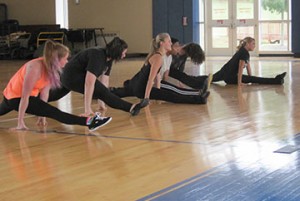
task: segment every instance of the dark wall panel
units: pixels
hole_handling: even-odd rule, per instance
[[[198,34],[200,33],[196,30],[193,30],[195,23],[194,17],[195,17],[194,13],[199,11],[197,7],[196,9],[194,4],[198,0],[153,0],[153,37],[159,33],[163,32],[167,32],[173,37],[177,38],[182,43],[195,42],[199,42],[193,40],[195,33]],[[183,17],[187,17],[187,23],[185,26],[183,23]]]
[[[176,38],[180,41],[184,41],[184,29],[182,24],[182,20],[184,13],[184,7],[183,0],[167,0],[168,2],[168,32],[171,36]]]
[[[153,37],[162,32],[167,32],[168,28],[168,1],[166,0],[153,0],[153,12],[152,10],[153,16]]]
[[[298,12],[299,12],[300,8],[300,1],[298,0],[292,0],[292,12],[292,26],[291,24],[292,32],[292,52],[296,55],[294,56],[300,57],[300,20]]]

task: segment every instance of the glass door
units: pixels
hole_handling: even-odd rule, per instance
[[[290,8],[291,0],[280,0],[275,2],[268,0],[260,0],[259,24],[260,29],[259,42],[259,48],[260,52],[268,53],[269,52],[273,53],[275,52],[281,52],[286,53],[291,51],[291,43],[290,39],[291,29],[291,23]]]
[[[257,39],[258,33],[257,23],[258,19],[255,17],[257,12],[257,1],[253,0],[206,0],[206,10],[211,11],[212,12],[207,12],[207,24],[206,28],[207,32],[206,36],[206,45],[207,49],[206,51],[208,55],[217,56],[221,55],[224,56],[229,56],[233,55],[240,40],[247,36]]]

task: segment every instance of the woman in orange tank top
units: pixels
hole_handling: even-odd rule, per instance
[[[51,41],[47,41],[45,45],[43,57],[31,60],[22,66],[10,80],[3,92],[4,97],[2,102],[0,105],[0,115],[3,115],[13,110],[18,111],[18,126],[14,129],[21,130],[27,130],[24,120],[25,113],[27,113],[39,116],[37,124],[46,125],[46,116],[66,124],[86,125],[90,130],[94,130],[108,123],[111,119],[111,117],[101,117],[97,114],[92,117],[81,117],[66,113],[47,103],[49,95],[49,90],[52,88],[60,87],[60,73],[62,68],[67,62],[69,54],[69,49],[62,44]]]

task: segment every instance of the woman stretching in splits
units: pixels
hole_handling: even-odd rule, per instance
[[[204,104],[206,104],[209,93],[206,89],[197,93],[193,95],[183,95],[167,89],[160,89],[160,82],[156,82],[156,87],[153,86],[158,75],[163,62],[162,56],[166,54],[167,51],[171,50],[171,40],[169,34],[165,33],[161,33],[154,38],[152,42],[152,49],[150,53],[149,53],[143,66],[139,72],[121,88],[111,88],[112,92],[120,97],[135,96],[142,99],[141,105],[144,106],[149,103],[149,99],[160,100],[176,103]]]
[[[63,66],[67,63],[67,59],[69,55],[69,49],[65,46],[59,43],[47,41],[44,48],[44,53],[43,57],[32,60],[23,65],[10,80],[3,93],[4,97],[3,101],[0,105],[0,115],[3,115],[13,110],[18,111],[18,126],[14,129],[21,130],[26,130],[28,129],[24,121],[25,112],[31,114],[39,116],[37,124],[42,125],[47,125],[45,116],[51,118],[66,124],[71,124],[87,126],[92,131],[108,123],[111,119],[111,117],[101,117],[97,114],[92,117],[81,117],[66,113],[47,103],[50,88],[55,88],[60,86],[60,79],[59,75]]]
[[[279,85],[284,83],[284,78],[286,74],[286,72],[283,73],[278,75],[274,78],[267,78],[252,76],[251,69],[249,61],[250,58],[249,51],[253,51],[255,47],[255,39],[250,37],[247,37],[240,41],[240,45],[237,47],[237,51],[234,55],[219,71],[214,74],[213,73],[213,78],[212,82],[223,81],[228,84],[236,84],[241,85],[245,83],[269,84],[277,84]],[[243,75],[243,69],[246,67],[248,75]]]
[[[83,116],[88,116],[94,113],[91,106],[92,102],[92,99],[100,99],[110,107],[128,112],[133,116],[138,114],[141,108],[139,103],[137,104],[133,104],[126,101],[111,93],[108,88],[109,82],[109,77],[113,62],[115,62],[125,58],[128,47],[126,42],[118,37],[115,37],[112,41],[107,44],[105,48],[96,48],[96,47],[85,49],[77,54],[67,63],[61,76],[62,87],[50,91],[49,97],[49,101],[54,101],[59,99],[66,95],[71,91],[73,91],[84,94],[84,103],[85,111]],[[102,107],[106,107],[103,104]]]
[[[171,85],[169,80],[175,79],[175,80],[179,81],[178,86],[182,86],[182,84],[197,90],[203,89],[203,87],[209,88],[210,83],[212,79],[212,74],[199,76],[194,76],[184,73],[185,64],[188,56],[194,64],[198,65],[202,64],[205,59],[205,54],[200,45],[199,44],[191,43],[181,46],[176,38],[172,38],[172,50],[167,52],[163,59],[163,65],[161,71],[162,80],[161,83],[161,88],[171,88],[175,89],[174,85]]]

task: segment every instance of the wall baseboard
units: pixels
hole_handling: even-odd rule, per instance
[[[293,57],[296,55],[294,54],[259,54],[259,57]],[[300,54],[299,55],[300,57]]]
[[[294,57],[296,58],[300,58],[300,53],[294,53]]]

